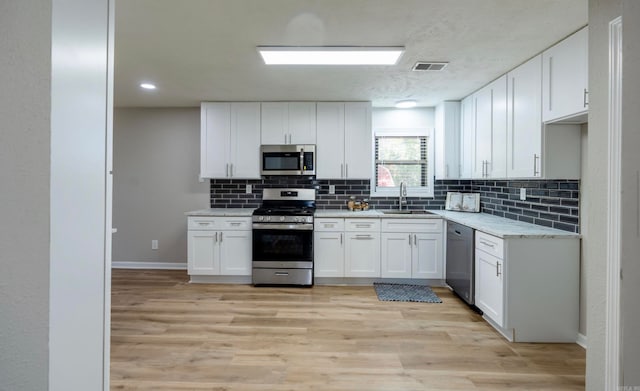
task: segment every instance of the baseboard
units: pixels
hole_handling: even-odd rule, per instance
[[[576,343],[585,349],[587,349],[587,337],[584,335],[580,333],[578,333]]]
[[[187,270],[187,263],[145,262],[116,261],[112,261],[112,269],[139,269],[174,270]]]

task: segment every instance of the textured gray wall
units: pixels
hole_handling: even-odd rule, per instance
[[[27,1],[0,1],[0,213],[0,310],[0,390],[48,390],[49,254],[50,91],[51,79],[51,2],[43,0]]]
[[[141,262],[186,263],[187,252],[186,235],[187,226],[185,212],[209,207],[209,181],[199,182],[200,146],[200,108],[134,109],[123,109],[115,110],[114,125],[114,170],[113,225],[119,230],[113,237],[113,262]],[[151,240],[159,240],[159,250],[151,250]]]
[[[589,0],[589,92],[588,165],[586,183],[589,202],[585,212],[588,216],[587,231],[583,239],[585,252],[583,256],[584,267],[586,271],[587,297],[587,335],[588,341],[587,358],[586,389],[590,391],[605,391],[604,377],[605,371],[605,337],[606,302],[607,216],[608,120],[608,23],[621,14],[622,0]]]

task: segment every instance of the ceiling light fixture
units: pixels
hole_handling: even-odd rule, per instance
[[[154,84],[148,83],[141,83],[140,86],[141,88],[149,90],[153,90],[157,88],[156,87]]]
[[[306,47],[272,46],[258,46],[257,48],[266,65],[395,65],[404,51],[404,47],[378,47],[356,46],[328,46]]]
[[[396,102],[395,107],[398,108],[403,109],[412,108],[416,107],[417,103],[415,100],[404,100]]]

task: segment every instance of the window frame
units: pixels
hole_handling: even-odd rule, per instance
[[[400,128],[398,129],[374,129],[372,143],[372,174],[370,184],[370,198],[383,197],[395,197],[399,196],[399,186],[384,188],[377,188],[376,165],[376,137],[382,136],[383,137],[418,137],[423,136],[427,137],[427,172],[426,177],[427,186],[411,187],[407,187],[407,197],[415,197],[434,198],[434,167],[435,163],[434,148],[434,128]]]

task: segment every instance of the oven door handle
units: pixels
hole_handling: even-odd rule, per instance
[[[253,223],[252,228],[260,230],[290,230],[313,231],[313,224],[281,224],[275,223],[277,224],[267,223]]]

